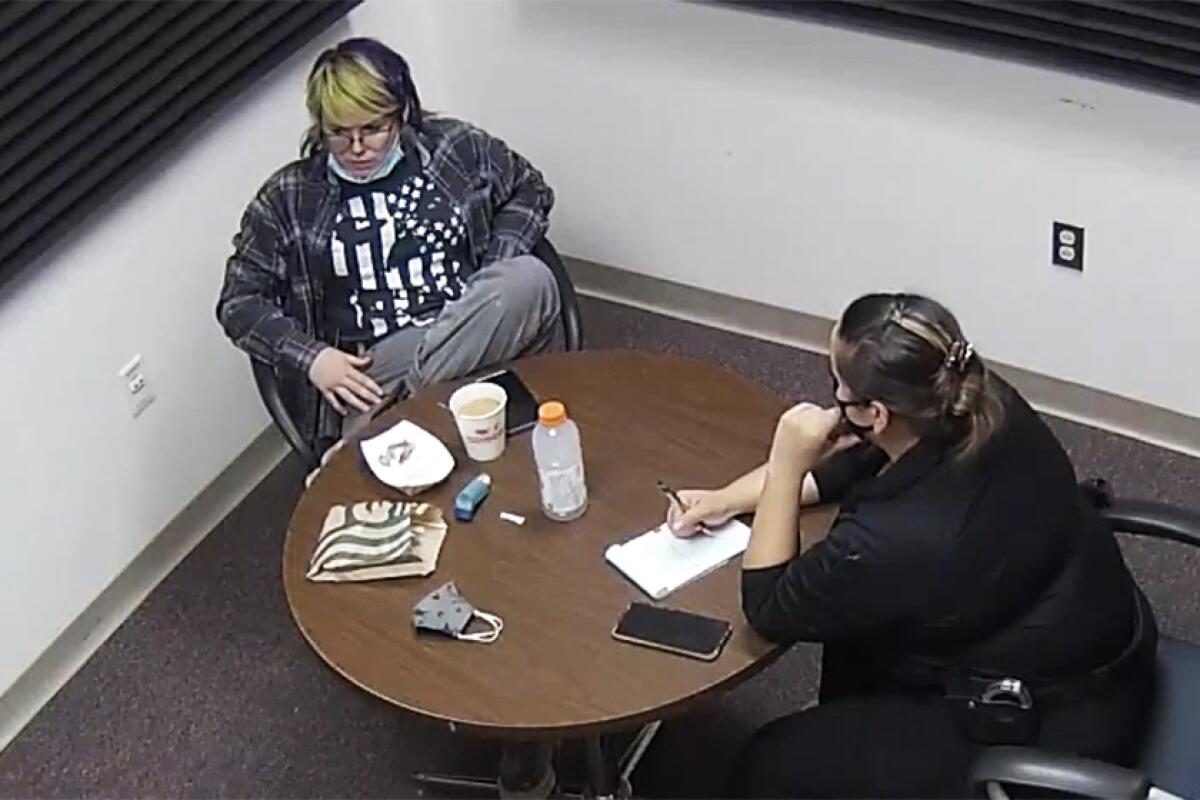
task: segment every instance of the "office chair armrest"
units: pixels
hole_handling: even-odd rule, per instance
[[[1100,508],[1100,513],[1116,531],[1162,539],[1166,539],[1200,547],[1200,513],[1191,509],[1159,502],[1136,500],[1113,500],[1109,506]]]
[[[1103,478],[1091,478],[1080,483],[1080,489],[1088,500],[1115,531],[1161,539],[1166,539],[1200,547],[1200,512],[1179,506],[1160,502],[1129,499],[1115,499],[1110,484]]]
[[[974,760],[969,775],[969,788],[974,796],[991,797],[987,784],[1020,786],[1042,791],[1062,792],[1081,797],[1138,800],[1147,797],[1151,785],[1148,776],[1140,772],[1089,759],[1052,753],[1026,747],[989,747],[981,750]]]
[[[561,321],[564,334],[564,348],[571,352],[580,350],[582,346],[582,324],[577,293],[569,274],[558,253],[548,239],[542,238],[533,249],[532,254],[548,266],[554,276],[559,293]]]
[[[309,469],[315,469],[319,464],[315,451],[302,435],[283,402],[275,369],[264,363],[252,358],[251,363],[255,382],[269,414],[289,444],[301,457]]]

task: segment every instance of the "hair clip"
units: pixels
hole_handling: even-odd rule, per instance
[[[944,363],[944,367],[951,369],[959,373],[963,373],[974,355],[974,347],[969,341],[963,340],[955,340],[951,344]]]

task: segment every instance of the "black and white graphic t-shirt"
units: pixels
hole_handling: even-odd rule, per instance
[[[332,272],[327,285],[325,307],[327,320],[343,341],[374,341],[409,325],[429,325],[447,301],[459,298],[472,267],[463,214],[421,169],[415,158],[404,158],[388,176],[364,185],[341,180],[341,201],[331,240]]]

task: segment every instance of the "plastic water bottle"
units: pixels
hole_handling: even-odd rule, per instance
[[[538,415],[539,422],[532,434],[532,445],[539,482],[542,509],[548,518],[558,521],[567,521],[579,518],[586,510],[588,501],[581,444],[577,425],[567,417],[565,406],[560,402],[553,401],[540,404]]]

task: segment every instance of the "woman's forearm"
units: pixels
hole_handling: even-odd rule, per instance
[[[752,513],[756,511],[763,488],[768,465],[764,463],[737,479],[728,484],[723,490],[730,510],[735,514]]]
[[[769,464],[764,463],[729,484],[722,490],[726,495],[730,509],[735,515],[757,512],[764,487]],[[812,472],[808,471],[801,482],[800,503],[802,507],[820,504],[819,490]]]
[[[801,486],[809,476],[811,465],[802,463],[788,463],[779,459],[772,459],[762,468],[765,476],[752,528],[751,538],[743,559],[743,568],[750,569],[773,567],[787,562],[796,556],[801,544],[797,536],[797,526],[801,497]]]

